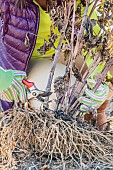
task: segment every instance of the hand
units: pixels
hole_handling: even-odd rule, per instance
[[[25,103],[26,99],[26,92],[24,84],[22,82],[23,78],[25,78],[26,74],[25,72],[17,70],[5,70],[2,68],[0,68],[0,79],[1,77],[0,82],[0,99],[4,100],[5,101],[12,102],[14,101],[16,103],[20,102]]]
[[[88,88],[86,88],[84,95],[85,96],[83,96],[78,99],[79,101],[82,105],[80,107],[80,111],[88,113],[89,112],[90,114],[91,110],[96,109],[97,109],[104,103],[108,96],[109,92],[109,87],[105,84],[101,84],[95,93],[94,91],[93,93],[93,89],[92,91],[93,87],[97,84],[96,83],[94,80],[88,79],[87,84],[88,84]]]

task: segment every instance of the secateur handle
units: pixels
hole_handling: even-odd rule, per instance
[[[29,88],[32,88],[30,87],[34,86],[34,82],[29,82],[28,80],[24,79],[23,78],[22,83]]]

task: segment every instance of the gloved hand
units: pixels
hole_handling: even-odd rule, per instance
[[[89,110],[97,109],[104,103],[108,96],[109,92],[109,87],[105,84],[101,84],[97,90],[98,91],[94,92],[92,90],[93,88],[96,84],[97,83],[93,80],[89,79],[87,80],[88,88],[85,89],[85,93],[84,96],[80,97],[78,100],[82,105],[80,107],[80,111],[88,113],[89,112],[91,111]]]
[[[17,70],[4,70],[4,69],[0,67],[0,99],[1,99],[8,102],[13,102],[13,100],[16,104],[17,103],[21,101],[23,103],[25,103],[26,99],[26,92],[24,84],[22,82],[23,78],[25,78],[26,74],[25,72]]]

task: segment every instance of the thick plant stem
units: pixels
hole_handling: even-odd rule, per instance
[[[71,71],[72,69],[74,62],[77,57],[77,56],[79,53],[83,45],[82,38],[82,37],[84,33],[84,27],[83,26],[87,18],[88,6],[89,8],[89,2],[86,2],[86,6],[83,19],[82,18],[81,28],[80,26],[80,31],[78,32],[76,44],[74,50],[72,45],[71,56],[71,60],[70,58],[71,62]],[[71,101],[70,99],[70,104],[73,99],[73,91],[75,91],[75,90],[77,86],[76,87],[77,83],[78,82],[75,82],[75,86],[74,84],[70,97]],[[72,34],[71,41],[72,42],[73,38],[72,40],[73,36]],[[74,19],[74,16],[73,17]],[[71,72],[72,74],[72,71]]]
[[[108,62],[108,64],[107,62],[103,70],[101,78],[99,79],[97,83],[93,89],[94,92],[96,92],[96,91],[103,81],[108,72],[113,64],[113,59],[110,59]]]
[[[86,86],[87,81],[86,83],[87,78],[89,78],[92,73],[96,68],[99,64],[100,62],[101,55],[100,52],[98,52],[95,57],[95,58],[88,69],[87,70],[84,74],[83,77],[83,82],[77,82],[76,87],[75,89],[74,87],[73,93],[73,97],[71,101],[74,99],[74,96],[77,96],[78,99],[80,95],[81,96],[82,96],[84,92],[84,90]],[[75,108],[76,104],[77,106],[78,101],[76,100],[72,106],[69,108],[71,109]],[[70,103],[71,105],[71,102]]]
[[[71,8],[72,4],[70,2],[69,5],[68,10],[69,8],[68,12],[68,16],[65,17],[65,24],[63,28],[63,32],[59,41],[58,46],[55,53],[54,59],[51,70],[50,69],[50,74],[48,80],[47,86],[46,87],[46,91],[50,91],[51,90],[51,86],[54,74],[55,68],[57,63],[61,48],[63,40],[64,40],[65,34],[66,29],[68,24],[69,18],[71,12]]]
[[[76,4],[76,0],[74,0],[74,4],[73,13],[72,25],[72,29],[71,40],[71,52],[69,61],[70,63],[70,67],[69,65],[70,69],[70,79],[68,89],[68,97],[70,94],[70,88],[71,84],[72,72],[73,63],[74,53],[74,34],[75,30],[74,32],[75,25],[74,27],[75,21],[75,16]]]
[[[80,29],[79,33],[78,31],[76,46],[75,44],[74,55],[73,53],[74,57],[74,61],[75,60],[83,45],[82,38],[82,37],[84,33],[84,28],[85,30],[84,26],[83,26],[86,21],[87,17],[88,9],[89,5],[90,4],[86,3],[86,9],[85,7],[84,17],[83,17]]]

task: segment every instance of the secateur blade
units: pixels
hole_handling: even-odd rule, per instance
[[[43,97],[47,97],[51,95],[53,93],[51,92],[43,91],[43,92],[38,95],[38,96]]]
[[[36,98],[42,102],[46,101],[45,100],[45,99],[42,98],[45,97],[49,97],[52,93],[53,92],[49,92],[43,91],[43,92],[39,94]]]
[[[52,93],[53,92],[49,92],[41,90],[37,88],[34,82],[30,82],[27,80],[23,79],[23,81],[22,81],[24,85],[28,87],[28,97],[27,95],[28,99],[29,100],[33,98],[35,98],[43,102],[44,102],[43,96],[44,97],[49,97]]]

